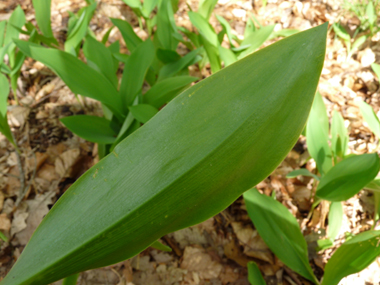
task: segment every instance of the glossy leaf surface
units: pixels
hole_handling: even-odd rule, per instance
[[[259,234],[274,254],[287,266],[299,274],[308,279],[315,282],[316,278],[308,262],[308,256],[307,245],[296,219],[285,206],[268,196],[261,194],[254,188],[243,194],[248,213],[253,223]]]
[[[339,283],[341,279],[347,276],[361,271],[371,264],[380,254],[380,248],[379,243],[380,235],[380,231],[367,231],[357,235],[344,243],[339,247],[329,260],[325,267],[325,273],[322,281],[322,285],[335,285]]]
[[[280,41],[229,66],[188,89],[173,100],[147,123],[118,144],[110,154],[89,170],[73,184],[57,202],[43,220],[7,277],[2,281],[1,285],[18,284],[46,284],[81,271],[113,264],[136,255],[165,234],[199,223],[211,217],[227,207],[245,191],[267,177],[286,156],[296,142],[305,124],[317,86],[325,55],[327,23]]]
[[[322,177],[318,186],[316,194],[320,198],[331,201],[343,201],[349,199],[357,193],[376,177],[380,168],[380,161],[379,156],[375,153],[370,154],[365,154],[348,157],[337,164],[328,172]]]

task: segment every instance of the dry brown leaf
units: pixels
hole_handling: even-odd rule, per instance
[[[56,160],[55,163],[55,169],[56,173],[60,175],[60,177],[64,177],[69,174],[69,170],[74,164],[79,157],[80,153],[80,149],[70,149],[61,154]]]
[[[2,213],[1,215],[0,213],[0,230],[9,231],[11,227],[11,222],[9,218],[8,218],[6,213]]]
[[[21,245],[26,245],[34,231],[40,223],[49,210],[48,205],[52,205],[52,199],[55,195],[55,192],[48,192],[48,193],[41,195],[36,196],[33,200],[29,200],[25,201],[28,206],[28,216],[26,220],[27,226],[23,230],[18,232],[16,235]]]
[[[20,203],[19,208],[15,211],[12,222],[11,229],[11,236],[21,231],[27,227],[27,225],[25,221],[28,218],[29,214],[27,211],[28,207],[27,203],[24,201]]]
[[[273,264],[273,255],[270,250],[262,239],[258,234],[256,230],[253,230],[253,228],[248,226],[247,227],[243,227],[242,223],[238,222],[233,222],[231,224],[236,235],[238,239],[244,248],[244,254]]]
[[[185,248],[182,264],[181,262],[181,268],[189,271],[193,271],[198,273],[200,279],[209,279],[218,278],[222,270],[223,266],[219,263],[213,260],[210,255],[206,253],[204,249],[195,247],[189,247],[189,246]]]
[[[25,121],[28,116],[30,110],[29,108],[17,105],[11,107],[9,112],[8,115],[8,122],[11,127],[19,127],[24,125]]]
[[[38,171],[36,176],[38,177],[36,178],[40,178],[45,180],[51,182],[54,180],[60,179],[59,178],[59,176],[57,175],[55,166],[45,163]]]

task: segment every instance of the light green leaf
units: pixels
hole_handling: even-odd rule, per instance
[[[308,170],[304,168],[300,168],[302,169],[299,169],[292,171],[286,175],[286,178],[294,178],[300,175],[305,176],[312,177],[318,181],[320,180],[320,177],[312,173]]]
[[[161,0],[161,4],[158,10],[157,19],[157,29],[156,34],[159,42],[162,48],[171,50],[175,50],[178,44],[178,40],[172,35],[178,33],[177,30],[174,19],[174,15],[172,7],[170,0]]]
[[[334,23],[333,25],[333,29],[336,35],[345,41],[349,41],[348,42],[352,39],[346,30],[342,25],[338,23]]]
[[[360,101],[359,104],[360,109],[363,117],[364,119],[367,123],[371,131],[379,138],[380,138],[380,123],[379,119],[373,110],[372,107],[363,101]]]
[[[206,19],[198,13],[196,12],[191,12],[191,11],[187,13],[192,24],[196,27],[202,37],[206,40],[212,45],[215,47],[217,47],[219,43],[217,35],[214,30],[212,26],[208,23]]]
[[[122,0],[124,3],[132,8],[140,10],[142,9],[142,6],[140,0]]]
[[[233,42],[233,36],[232,29],[230,25],[222,16],[216,15],[217,18],[220,23],[224,28],[225,30],[230,43],[230,46],[233,47],[234,47]]]
[[[91,142],[105,144],[111,144],[115,141],[117,133],[112,126],[111,121],[101,117],[86,115],[76,115],[59,119],[71,132]]]
[[[338,235],[342,225],[343,219],[343,210],[342,203],[340,202],[332,202],[329,209],[328,220],[328,235],[331,241],[334,241],[337,236]]]
[[[377,18],[375,9],[372,1],[368,1],[368,4],[366,6],[366,13],[370,26],[374,26],[376,23]]]
[[[75,274],[70,276],[66,278],[62,281],[62,285],[75,285],[77,284],[77,280],[80,274],[78,273],[79,274]]]
[[[219,46],[218,49],[220,56],[221,60],[225,63],[224,64],[225,67],[237,61],[237,56],[229,49],[225,48],[221,46]]]
[[[331,257],[325,267],[325,273],[322,281],[322,285],[335,285],[339,283],[341,279],[347,276],[361,271],[371,264],[380,254],[380,248],[379,243],[380,231],[366,231],[355,236],[341,245]]]
[[[113,151],[85,173],[65,192],[45,217],[7,276],[1,281],[1,285],[37,284],[43,285],[84,270],[110,265],[127,259],[139,253],[165,234],[202,222],[226,208],[244,192],[264,179],[278,166],[295,144],[305,124],[318,83],[325,55],[327,24],[320,26],[284,39],[233,64],[188,89],[173,100],[147,123],[118,144]]]
[[[145,18],[149,18],[149,16],[157,5],[159,1],[157,0],[144,0],[143,2],[142,13]]]
[[[375,73],[377,77],[378,80],[380,80],[380,65],[375,63],[373,63],[372,62],[371,67]]]
[[[8,52],[12,52],[10,51],[13,50],[15,46],[12,42],[14,39],[18,39],[19,35],[19,32],[17,28],[21,29],[24,25],[26,21],[25,15],[21,7],[18,5],[17,7],[12,13],[8,21],[6,31],[4,42],[4,45],[8,45],[6,44],[10,43],[12,44],[8,47]]]
[[[144,123],[148,122],[158,111],[158,109],[150,105],[146,104],[139,104],[137,105],[128,107],[134,117],[139,121],[139,122]]]
[[[156,52],[157,58],[162,62],[165,64],[177,61],[181,59],[181,57],[176,51],[172,50],[168,50],[160,48],[158,48]]]
[[[380,193],[380,178],[377,178],[368,183],[365,187],[365,189],[368,189],[372,191]]]
[[[130,106],[133,102],[137,94],[142,88],[146,73],[150,65],[152,64],[155,54],[153,43],[148,39],[137,47],[127,59],[125,65],[119,92],[125,106]]]
[[[199,2],[198,9],[198,13],[204,18],[208,21],[214,8],[218,1],[219,0],[200,0]]]
[[[380,168],[380,159],[376,153],[365,154],[348,157],[337,164],[328,172],[322,177],[318,186],[316,194],[320,198],[331,201],[343,201],[349,199],[357,193],[376,177]]]
[[[365,44],[365,42],[367,38],[367,36],[362,36],[360,37],[354,42],[352,46],[352,50],[358,49],[364,42]]]
[[[8,124],[7,115],[7,101],[9,93],[10,90],[8,81],[6,77],[1,72],[0,75],[0,131],[16,148],[17,150],[17,147],[13,138],[10,128]]]
[[[87,64],[106,77],[113,85],[116,89],[118,86],[118,79],[116,75],[115,70],[114,63],[111,51],[102,44],[92,37],[91,36],[87,36],[83,47],[83,51],[87,60]]]
[[[219,53],[218,47],[215,46],[210,43],[207,39],[202,36],[201,37],[201,41],[205,49],[210,62],[212,74],[213,73],[217,72],[222,68],[221,65]]]
[[[51,0],[33,0],[33,6],[35,10],[35,17],[38,25],[43,35],[48,38],[54,38],[53,33],[51,27],[51,19],[50,21],[51,13],[50,11],[51,7]]]
[[[73,54],[73,51],[76,55],[76,52],[74,52],[77,48],[84,38],[86,36],[89,23],[95,11],[97,4],[98,3],[93,3],[85,8],[69,35],[64,45],[64,50],[69,53]]]
[[[130,51],[131,52],[133,52],[136,47],[141,43],[142,43],[142,40],[137,36],[132,27],[128,22],[123,20],[112,18],[110,18],[112,23],[118,28],[121,33],[127,47]]]
[[[108,79],[72,55],[56,49],[47,49],[35,44],[19,40],[16,40],[15,43],[22,52],[28,56],[36,60],[41,62],[54,71],[67,85],[74,93],[89,97],[98,100],[106,105],[117,115],[121,115],[123,111],[120,97],[118,92]]]
[[[248,281],[249,281],[251,285],[266,285],[266,283],[256,263],[252,261],[251,261],[247,263],[248,271]]]
[[[253,52],[259,48],[270,36],[274,29],[275,25],[269,25],[264,27],[257,30],[250,35],[246,38],[244,40],[241,44],[241,46],[250,45],[248,49],[244,50],[238,57],[240,59]]]
[[[347,130],[344,123],[343,117],[335,110],[333,114],[331,129],[331,148],[335,156],[338,156],[342,158],[346,155],[348,147],[348,143],[349,139],[348,135]]]
[[[302,234],[298,223],[296,219],[285,206],[271,198],[258,192],[255,187],[243,194],[248,214],[259,234],[274,254],[287,266],[291,269],[307,279],[316,283],[318,282],[309,264],[307,246],[306,242]]]
[[[4,43],[5,37],[5,29],[7,22],[7,21],[3,20],[5,21],[0,21],[0,48],[2,48]],[[1,63],[3,59],[1,56],[0,59],[0,63]]]
[[[177,76],[175,77],[167,78],[157,83],[144,94],[143,99],[144,103],[149,104],[157,108],[158,108],[172,100],[178,93],[182,89],[198,79],[197,77],[185,76]]]
[[[330,147],[328,143],[329,138],[328,135],[329,126],[328,119],[325,106],[321,96],[318,91],[314,100],[312,109],[309,116],[306,129],[307,146],[310,154],[316,162],[318,169],[322,176],[330,170],[332,166],[332,155]]]

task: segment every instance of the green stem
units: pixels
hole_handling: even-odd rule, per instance
[[[77,274],[72,275],[63,279],[62,285],[75,285],[77,284],[77,280],[80,274],[81,273],[77,273]]]

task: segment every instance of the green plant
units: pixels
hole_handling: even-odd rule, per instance
[[[351,274],[359,272],[371,264],[380,254],[380,247],[378,246],[380,238],[380,231],[369,231],[363,232],[345,241],[334,253],[327,263],[325,268],[324,275],[321,282],[316,278],[310,265],[308,256],[307,245],[296,219],[285,206],[272,198],[260,193],[254,188],[244,193],[244,198],[249,216],[258,232],[268,246],[279,259],[287,266],[305,278],[311,281],[315,284],[328,285],[337,285],[341,279]]]
[[[379,12],[379,0],[374,0],[354,1],[344,0],[344,9],[350,13],[355,15],[359,19],[360,23],[358,27],[355,31],[354,38],[358,34],[363,32],[367,32],[369,30],[371,36],[375,34],[379,29],[377,25],[377,16]]]
[[[347,60],[351,58],[352,54],[360,48],[362,44],[364,44],[366,40],[368,37],[367,35],[363,35],[355,39],[355,35],[352,39],[350,35],[343,26],[339,23],[334,23],[332,26],[334,31],[337,36],[343,40],[346,46],[347,52]]]
[[[341,202],[350,198],[356,194],[361,190],[369,183],[374,180],[380,169],[380,161],[379,157],[376,153],[357,155],[347,155],[349,138],[347,132],[342,116],[336,111],[334,111],[330,128],[325,106],[321,95],[317,92],[309,117],[306,128],[306,138],[308,150],[312,158],[315,160],[320,176],[311,173],[305,169],[292,171],[286,176],[289,178],[299,175],[311,176],[317,180],[314,184],[316,189],[313,207],[318,205],[322,199],[330,202],[328,239],[324,240],[319,240],[318,243],[321,249],[331,246],[339,232],[342,223],[343,211]]]
[[[111,153],[88,171],[71,186],[53,207],[36,231],[14,266],[0,284],[45,284],[87,269],[109,265],[129,258],[139,253],[165,234],[200,222],[214,215],[228,206],[245,191],[267,176],[280,162],[295,143],[305,124],[322,68],[325,52],[327,23],[280,41],[245,58],[209,77],[180,94],[141,128],[117,145]],[[33,53],[40,48],[17,41],[19,46]],[[76,58],[63,52],[71,60]]]

